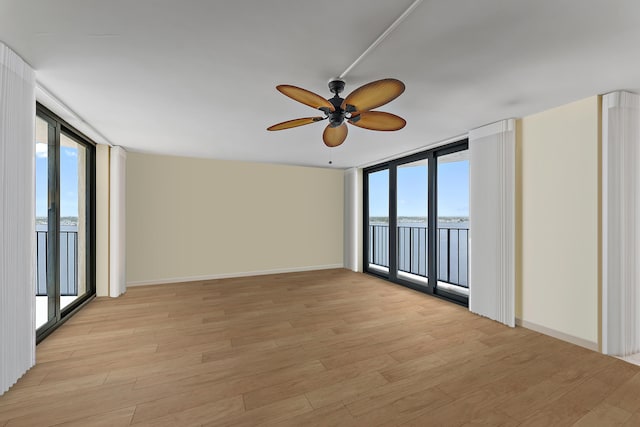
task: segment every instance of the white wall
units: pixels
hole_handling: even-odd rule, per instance
[[[343,266],[343,236],[344,172],[340,170],[187,158],[127,153],[127,230],[127,284],[152,283],[286,271],[292,271]]]
[[[100,144],[96,148],[96,296],[107,296],[109,293],[109,161],[110,146],[106,145]]]
[[[524,325],[597,349],[599,337],[600,227],[599,207],[600,105],[598,96],[579,101],[521,119],[518,167],[520,186],[519,212],[520,238],[519,246],[518,299],[516,315]]]

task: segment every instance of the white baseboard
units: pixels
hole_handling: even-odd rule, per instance
[[[140,286],[166,284],[199,281],[233,278],[256,276],[276,274],[302,272],[320,270],[344,268],[344,264],[334,264],[330,265],[324,265],[300,267],[287,268],[268,270],[245,272],[227,273],[211,275],[168,278],[140,281],[128,282],[126,286]]]
[[[523,321],[522,319],[516,318],[516,325],[559,339],[594,351],[599,352],[599,348],[598,343],[587,340],[577,337],[543,326],[527,321]]]

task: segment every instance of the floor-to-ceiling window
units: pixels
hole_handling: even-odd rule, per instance
[[[437,285],[441,291],[445,291],[468,298],[469,240],[469,166],[468,150],[443,153],[437,156],[437,258]]]
[[[429,250],[428,245],[427,223],[428,213],[428,160],[427,158],[398,164],[396,170],[396,207],[397,275],[402,278],[413,280],[426,284],[426,280],[420,280],[427,277],[428,267],[427,263]]]
[[[389,172],[388,168],[383,168],[378,170],[370,170],[368,174],[369,186],[370,191],[367,202],[367,216],[368,230],[367,234],[370,244],[368,247],[368,258],[370,261],[370,268],[375,270],[379,274],[387,275],[389,271],[389,191]]]
[[[429,293],[445,297],[466,304],[468,300],[469,181],[468,142],[464,140],[459,142],[388,162],[365,169],[364,174],[365,271],[385,277],[392,281]]]
[[[95,145],[44,107],[38,104],[36,122],[36,156],[35,160],[36,178],[36,261],[35,284],[37,341],[41,340],[70,315],[95,294],[95,231]]]

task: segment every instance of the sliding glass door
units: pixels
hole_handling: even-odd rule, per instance
[[[78,299],[83,297],[87,292],[87,255],[88,239],[87,228],[88,222],[87,213],[89,212],[87,202],[87,170],[88,148],[71,135],[62,131],[60,138],[60,225],[59,232],[60,270],[60,309],[64,309]]]
[[[468,298],[469,236],[469,171],[468,150],[463,150],[437,156],[437,163],[438,170],[437,179],[437,194],[438,220],[437,239],[438,256],[437,267],[438,285],[441,290]]]
[[[365,270],[409,287],[448,298],[464,304],[468,302],[468,248],[469,228],[468,205],[468,170],[467,149],[469,143],[465,140],[454,144],[399,159],[369,168],[364,170],[365,219],[365,238],[364,245],[367,256]]]
[[[39,341],[52,331],[95,293],[94,254],[94,206],[95,148],[93,144],[49,111],[38,104],[36,122],[36,255],[35,287],[37,340]]]
[[[388,275],[389,267],[389,170],[385,168],[380,170],[373,170],[368,174],[369,186],[367,209],[367,221],[368,225],[366,234],[370,243],[368,247],[368,256],[370,268],[378,274]]]
[[[56,312],[55,283],[55,269],[57,249],[55,246],[56,240],[48,237],[56,234],[57,227],[51,206],[51,202],[55,197],[55,186],[57,182],[55,175],[55,143],[56,126],[54,121],[45,116],[36,116],[36,146],[35,153],[36,187],[35,191],[36,197],[35,205],[36,209],[36,272],[35,276],[36,282],[36,329],[46,330],[55,323]],[[54,165],[50,171],[50,162]]]
[[[397,165],[396,196],[397,206],[396,211],[397,249],[397,275],[402,278],[415,281],[423,285],[427,285],[428,269],[428,209],[428,158]]]

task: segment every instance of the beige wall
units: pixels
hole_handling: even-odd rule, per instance
[[[599,97],[593,97],[524,118],[520,123],[517,155],[519,192],[518,208],[519,216],[519,262],[516,316],[526,324],[537,326],[589,343],[597,343],[599,327],[599,136]]]
[[[325,169],[127,153],[127,237],[126,247],[127,280],[129,284],[195,279],[199,277],[218,277],[343,266],[343,171]]]

